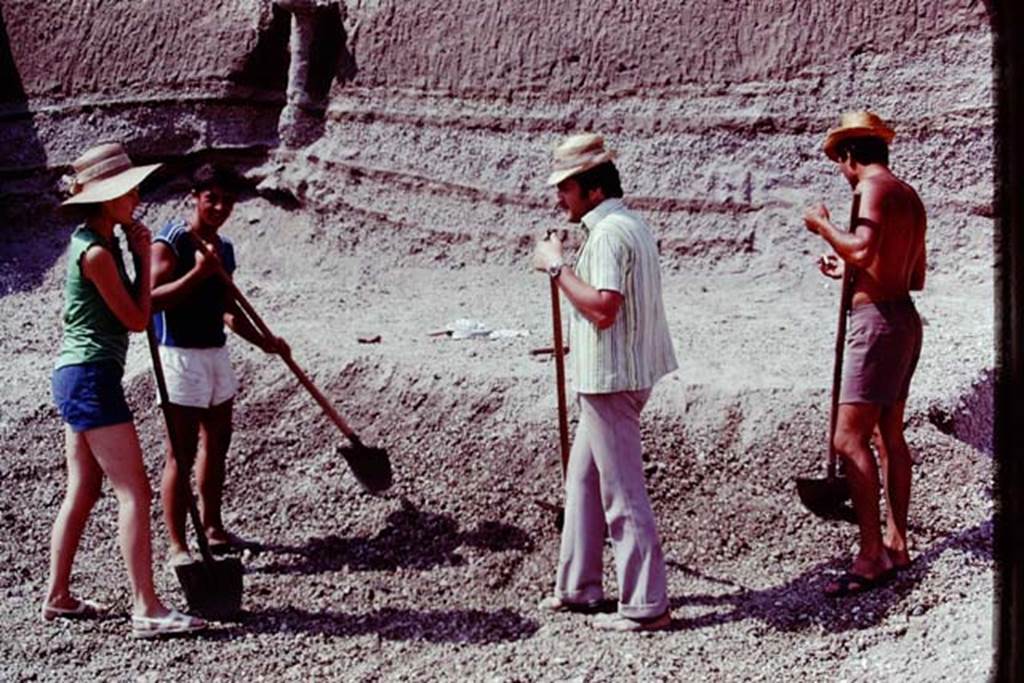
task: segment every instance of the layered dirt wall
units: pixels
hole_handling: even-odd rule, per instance
[[[288,19],[268,3],[249,0],[214,0],[210,2],[135,2],[128,0],[63,0],[56,2],[5,0],[0,5],[3,32],[0,59],[5,62],[4,87],[0,97],[0,119],[5,144],[0,149],[0,180],[15,181],[34,171],[66,165],[87,145],[102,139],[123,139],[137,156],[170,158],[208,147],[265,146],[276,143],[276,124],[286,84]]]
[[[126,100],[159,93],[176,96],[188,93],[214,93],[224,82],[236,80],[246,59],[255,52],[260,38],[271,22],[271,4],[248,0],[218,0],[168,3],[126,0],[64,0],[56,2],[37,2],[30,0],[5,0],[2,7],[14,61],[18,65],[25,94],[34,100],[104,97]]]
[[[399,235],[398,253],[421,256],[426,242],[429,257],[452,262],[452,243],[466,242],[473,259],[521,259],[528,235],[559,220],[544,180],[550,147],[566,132],[600,130],[617,150],[627,194],[660,231],[665,262],[673,266],[774,270],[803,258],[807,240],[798,232],[801,206],[823,197],[842,222],[849,190],[819,149],[824,134],[844,109],[873,108],[894,124],[893,168],[917,185],[932,216],[932,270],[985,279],[991,250],[992,173],[990,37],[987,16],[981,3],[739,3],[710,7],[703,3],[369,3],[348,9],[349,44],[356,66],[352,77],[335,81],[322,137],[286,160],[286,170],[271,180],[318,206]]]
[[[5,0],[1,7],[6,43],[2,125],[5,142],[0,161],[7,181],[32,169],[61,167],[97,138],[121,138],[139,155],[169,158],[212,147],[272,148],[279,143],[277,123],[284,102],[295,6],[334,6],[335,12],[318,14],[319,32],[310,30],[311,49],[334,60],[302,83],[315,90],[332,81],[327,127],[312,160],[396,172],[413,184],[422,176],[443,183],[432,192],[450,195],[452,183],[466,195],[462,204],[508,204],[533,218],[548,146],[564,131],[599,129],[619,148],[628,193],[648,199],[639,204],[666,218],[690,215],[696,236],[673,246],[681,257],[749,248],[752,237],[743,213],[805,199],[804,191],[844,193],[817,152],[822,134],[842,110],[870,106],[892,121],[899,134],[894,149],[895,166],[922,185],[928,204],[955,216],[954,239],[975,243],[963,233],[970,216],[991,214],[990,26],[982,3],[968,1],[795,3],[778,0],[728,4],[594,1],[507,3],[451,2],[279,2],[240,0],[173,3],[79,0],[45,3]],[[403,185],[390,175],[370,176],[370,185]],[[760,234],[759,247],[773,241]]]
[[[598,0],[536,0],[524,3],[428,0],[412,2],[351,2],[352,43],[359,57],[358,83],[371,87],[430,89],[458,94],[535,92],[570,97],[585,93],[603,94],[637,90],[652,93],[664,88],[701,84],[724,88],[747,81],[792,80],[812,73],[833,74],[883,55],[897,63],[921,54],[938,40],[987,25],[983,4],[972,0],[869,2],[850,0],[822,3],[769,0],[729,3]]]

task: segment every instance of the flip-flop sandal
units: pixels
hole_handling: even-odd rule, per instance
[[[185,614],[173,609],[168,614],[162,617],[154,617],[132,616],[132,636],[142,639],[178,635],[198,632],[207,629],[207,623],[202,619]]]
[[[45,605],[42,607],[41,614],[42,619],[48,622],[59,618],[63,619],[82,620],[96,619],[104,615],[109,612],[109,606],[95,601],[76,598],[76,605],[72,608],[64,608]]]
[[[895,571],[890,569],[873,578],[863,576],[850,571],[845,572],[840,576],[832,581],[837,587],[834,591],[824,590],[825,597],[836,598],[859,594],[885,585],[893,578]]]

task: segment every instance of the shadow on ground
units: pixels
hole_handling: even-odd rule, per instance
[[[749,589],[727,580],[709,576],[676,562],[669,563],[669,567],[682,571],[704,581],[735,587],[735,592],[714,595],[708,594],[687,595],[674,598],[669,602],[677,613],[672,625],[672,630],[691,630],[752,619],[759,620],[778,631],[798,631],[813,626],[818,626],[831,633],[868,628],[880,624],[894,607],[903,601],[929,572],[932,564],[946,551],[954,550],[988,561],[992,560],[992,521],[990,520],[969,529],[950,535],[934,544],[916,558],[910,567],[900,572],[891,583],[859,595],[840,598],[828,598],[823,595],[824,584],[850,560],[847,556],[836,557],[815,566],[781,585],[761,590]],[[702,607],[713,609],[697,616],[680,616],[678,611],[688,614]]]
[[[226,630],[219,637],[230,639],[244,638],[253,633],[314,633],[338,638],[375,634],[386,640],[443,643],[487,644],[520,640],[532,636],[539,628],[538,624],[509,609],[491,611],[471,610],[428,611],[387,608],[364,614],[352,614],[335,611],[308,611],[291,607],[245,613],[239,621],[239,627]]]
[[[340,570],[369,571],[392,570],[400,568],[425,570],[443,566],[458,566],[465,563],[465,559],[458,551],[459,547],[470,546],[495,552],[510,551],[532,552],[534,547],[531,537],[519,527],[495,521],[485,521],[470,531],[460,531],[457,523],[451,516],[422,511],[404,499],[402,509],[389,514],[385,527],[374,536],[345,538],[333,535],[312,539],[303,546],[265,545],[260,552],[284,556],[252,571],[269,574],[312,574]]]

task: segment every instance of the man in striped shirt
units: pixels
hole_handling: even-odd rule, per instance
[[[566,211],[570,222],[581,224],[585,239],[573,269],[564,262],[561,242],[552,235],[536,244],[533,266],[549,275],[572,305],[570,336],[572,382],[579,398],[580,418],[566,473],[565,519],[554,595],[542,600],[540,608],[551,611],[595,611],[603,596],[602,579],[603,538],[606,525],[614,550],[620,597],[617,614],[596,616],[594,626],[609,631],[659,630],[670,625],[664,561],[644,479],[639,417],[656,381],[678,367],[663,307],[657,241],[644,220],[623,205],[621,185],[612,150],[605,150],[602,137],[593,133],[570,136],[554,150],[555,166],[547,184],[557,187],[559,206]]]

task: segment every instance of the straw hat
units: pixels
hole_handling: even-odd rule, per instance
[[[869,111],[855,111],[843,113],[839,126],[829,130],[823,145],[823,152],[834,161],[838,161],[835,148],[841,141],[852,138],[867,137],[881,138],[888,145],[895,136],[895,132],[883,122],[879,116]]]
[[[593,133],[583,133],[570,136],[553,149],[553,170],[547,181],[547,186],[553,186],[572,176],[614,159],[618,153],[613,150],[605,150],[603,137]]]
[[[63,202],[64,205],[94,203],[102,202],[120,197],[137,186],[162,164],[134,166],[120,143],[107,143],[92,147],[71,164],[76,174],[71,181],[70,191],[72,196]]]

